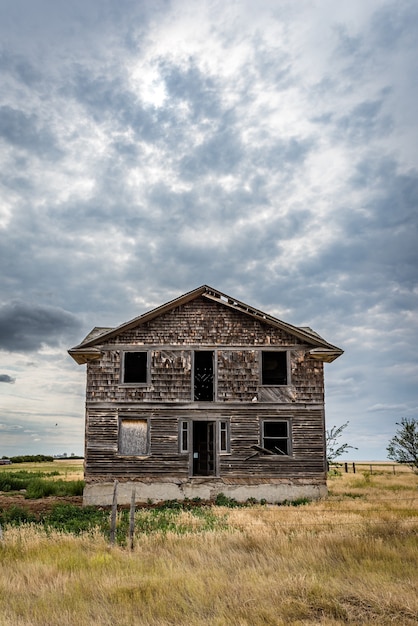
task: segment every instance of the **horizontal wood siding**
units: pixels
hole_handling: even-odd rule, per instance
[[[146,411],[143,406],[133,408],[121,407],[114,411],[89,408],[87,419],[85,462],[86,479],[117,477],[122,480],[135,478],[140,479],[187,479],[189,470],[189,454],[179,454],[179,421],[186,419],[230,420],[231,454],[220,455],[220,477],[225,479],[254,478],[266,479],[271,478],[291,479],[296,478],[307,478],[324,473],[324,441],[323,410],[295,408],[262,410],[251,405],[244,408],[235,408],[225,411],[223,407],[209,411],[200,408],[194,412],[189,409],[154,409]],[[253,457],[255,451],[251,446],[260,444],[261,420],[272,419],[291,419],[292,441],[292,454],[288,457],[272,456],[260,454]],[[145,457],[123,457],[118,452],[118,429],[119,419],[124,417],[148,419],[150,424],[150,455]]]
[[[146,413],[142,411],[134,412],[125,409],[117,411],[88,410],[87,420],[85,456],[85,473],[86,479],[99,475],[103,477],[116,477],[120,478],[169,476],[188,477],[188,458],[178,453],[178,420],[175,416],[154,417],[152,412]],[[118,434],[119,418],[127,417],[132,418],[136,415],[141,419],[148,419],[150,424],[150,433],[151,455],[143,457],[126,457],[119,454],[118,449]]]
[[[87,404],[85,469],[87,481],[143,479],[148,480],[187,480],[189,475],[189,454],[179,454],[179,420],[207,419],[226,420],[230,423],[231,453],[219,456],[220,478],[226,480],[295,480],[307,478],[313,482],[324,479],[323,363],[308,358],[309,345],[291,335],[240,312],[204,298],[197,298],[142,325],[124,332],[98,347],[102,353],[101,358],[87,363]],[[292,426],[292,454],[288,457],[256,455],[251,446],[260,444],[260,421],[265,418],[290,418]],[[207,403],[192,402],[193,351],[199,349],[213,350],[215,357],[215,402]],[[118,449],[119,421],[124,417],[149,420],[149,456],[129,457],[120,454]],[[290,356],[288,384],[281,386],[261,386],[261,351],[275,348],[288,350]],[[131,385],[121,384],[121,358],[124,350],[147,350],[149,357],[149,378],[145,384]]]

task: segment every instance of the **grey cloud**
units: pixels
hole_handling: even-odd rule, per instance
[[[3,72],[8,73],[15,77],[19,81],[28,86],[32,87],[41,80],[41,74],[37,68],[27,59],[22,55],[15,55],[5,50],[0,52],[0,67]]]
[[[62,309],[43,305],[33,305],[23,302],[13,302],[0,307],[0,349],[11,351],[31,352],[38,349],[44,345],[57,345],[62,340],[80,327],[79,321],[74,315]]]
[[[339,118],[336,123],[337,134],[341,134],[347,138],[352,142],[363,144],[368,141],[373,137],[382,136],[389,133],[393,128],[393,122],[389,115],[381,114],[383,100],[377,101],[365,101],[356,106],[346,115]]]
[[[389,3],[374,13],[371,22],[371,34],[373,37],[373,42],[388,50],[392,50],[399,45],[405,45],[405,43],[415,46],[418,35],[418,9],[417,4],[413,1],[408,0],[404,2]]]
[[[222,113],[222,108],[220,102],[220,86],[217,85],[213,77],[203,74],[191,59],[188,66],[184,68],[165,61],[160,63],[159,68],[169,94],[174,100],[185,101],[189,104],[191,112],[191,120],[196,121],[202,118],[218,118]]]
[[[12,384],[15,383],[16,379],[6,374],[0,374],[0,383],[8,383]]]
[[[136,138],[149,142],[159,140],[164,134],[159,113],[154,108],[143,106],[134,93],[130,91],[124,80],[124,75],[102,74],[94,75],[82,66],[76,65],[71,68],[71,86],[66,86],[63,92],[66,96],[75,98],[77,102],[83,105],[96,123],[101,123],[108,118],[113,124],[117,123],[122,128],[130,127],[135,132]]]
[[[180,171],[183,177],[193,179],[197,176],[204,175],[211,172],[224,175],[229,174],[235,170],[243,157],[243,147],[239,138],[233,131],[227,130],[223,130],[212,137],[199,146],[189,155],[183,158],[180,167]]]
[[[5,105],[0,107],[0,136],[12,145],[37,153],[41,156],[46,156],[52,158],[57,158],[61,153],[55,143],[55,139],[48,130],[42,127],[39,123],[35,115],[28,115],[22,111]]]

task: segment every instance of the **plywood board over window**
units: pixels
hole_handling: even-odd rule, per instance
[[[120,422],[119,437],[119,450],[120,454],[128,456],[140,456],[147,455],[149,452],[148,421],[144,419],[130,419],[122,418]]]

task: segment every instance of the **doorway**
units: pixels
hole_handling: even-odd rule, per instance
[[[211,476],[216,474],[216,448],[215,443],[216,439],[215,434],[216,430],[214,421],[193,421],[193,448],[192,452],[193,458],[193,476]]]

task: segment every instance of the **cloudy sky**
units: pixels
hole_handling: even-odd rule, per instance
[[[385,459],[387,445],[401,416],[418,417],[417,361],[418,249],[417,224],[418,184],[418,2],[409,0],[97,0],[0,0],[0,454],[83,452],[85,367],[76,365],[66,352],[96,326],[115,326],[205,283],[295,325],[309,325],[346,353],[326,368],[327,426],[349,423],[344,440],[359,448],[346,459]]]

